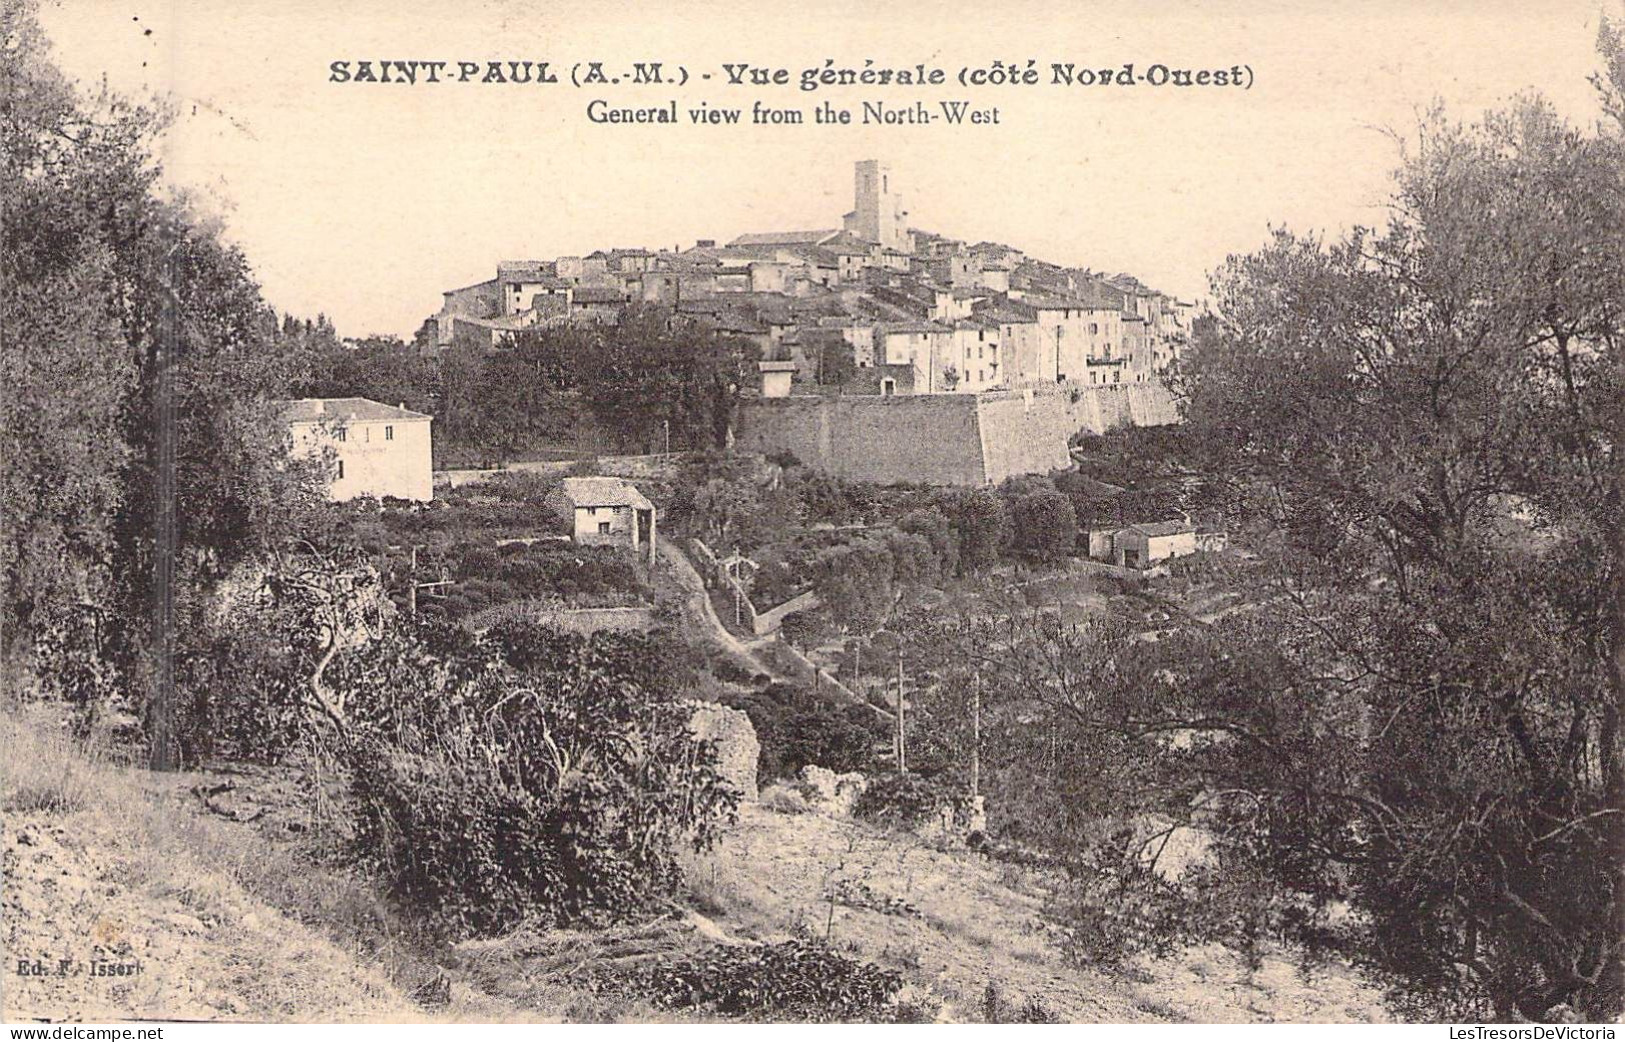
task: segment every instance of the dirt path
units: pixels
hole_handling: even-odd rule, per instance
[[[712,641],[737,659],[741,665],[753,673],[775,676],[774,671],[761,661],[751,648],[728,630],[716,614],[701,576],[687,557],[670,539],[659,542],[658,553],[667,564],[670,572],[683,591],[685,616]]]

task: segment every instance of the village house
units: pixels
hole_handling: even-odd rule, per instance
[[[954,323],[953,346],[950,352],[952,365],[958,370],[959,380],[955,389],[961,392],[980,392],[1000,385],[1000,344],[998,323],[989,319],[971,318]]]
[[[549,505],[565,523],[566,529],[576,543],[590,545],[621,545],[646,554],[649,561],[653,564],[656,548],[657,529],[655,506],[633,485],[619,477],[564,477],[558,489],[549,499]]]
[[[772,398],[788,397],[791,392],[793,379],[799,367],[797,362],[792,360],[765,360],[757,363],[761,376],[761,397]]]
[[[558,296],[566,299],[572,283],[555,275],[553,264],[534,261],[503,261],[498,264],[497,280],[502,292],[502,314],[513,315],[536,308],[538,297]]]
[[[365,496],[426,502],[433,499],[431,416],[363,398],[285,400],[275,403],[291,432],[293,455],[300,457],[326,455],[330,463],[325,476],[329,497],[338,502]]]
[[[1198,549],[1197,526],[1187,519],[1140,523],[1121,528],[1092,530],[1088,534],[1090,557],[1130,568],[1148,568],[1159,562],[1196,553]]]
[[[916,371],[912,383],[915,393],[940,393],[953,390],[943,378],[951,365],[953,330],[943,325],[922,321],[881,323],[876,330],[876,355],[887,366],[910,365]],[[902,393],[902,387],[895,385],[891,393]]]
[[[1013,389],[1031,387],[1054,382],[1052,371],[1047,379],[1041,379],[1039,360],[1040,347],[1037,320],[1032,312],[1009,304],[995,304],[975,313],[975,320],[989,324],[996,334],[1002,368],[999,383]]]

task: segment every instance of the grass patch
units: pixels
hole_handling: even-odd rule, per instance
[[[13,719],[5,719],[0,728],[7,754],[0,768],[0,806],[9,813],[60,816],[78,813],[98,802],[104,802],[113,795],[103,792],[96,782],[96,756],[88,746],[73,739],[60,728],[53,728],[41,722],[30,726]]]

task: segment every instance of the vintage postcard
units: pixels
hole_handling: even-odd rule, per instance
[[[132,1040],[254,1024],[922,1024],[1451,1024],[1451,1038],[1614,1039],[1625,994],[1625,7],[1617,0],[823,3],[464,0],[0,0],[0,598],[3,1016],[16,1038],[91,1038],[73,1024],[127,1025]],[[1553,1025],[1494,1036],[1484,1024]]]

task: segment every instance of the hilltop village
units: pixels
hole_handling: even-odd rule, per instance
[[[853,207],[837,228],[742,233],[725,244],[703,239],[688,249],[619,248],[546,260],[501,261],[493,278],[445,292],[441,309],[423,323],[416,338],[420,349],[436,353],[457,346],[497,351],[523,330],[615,322],[628,304],[654,305],[756,345],[762,397],[747,403],[739,434],[750,448],[791,450],[836,474],[880,481],[922,476],[917,458],[879,451],[890,443],[944,427],[940,466],[928,466],[922,477],[952,484],[978,484],[1066,465],[1065,440],[1079,430],[1173,421],[1172,404],[1158,377],[1188,339],[1198,308],[1122,274],[1109,276],[1043,262],[1012,246],[986,241],[971,243],[913,228],[887,164],[869,159],[855,165]],[[869,399],[951,395],[959,400],[892,409]]]
[[[1095,386],[1151,382],[1187,338],[1197,307],[1145,286],[1127,273],[1108,276],[1043,262],[1014,247],[987,241],[971,244],[911,227],[886,163],[868,160],[855,164],[854,208],[838,228],[745,233],[724,244],[705,239],[684,250],[613,249],[546,260],[501,261],[493,278],[445,292],[442,308],[421,327],[418,343],[438,350],[463,342],[500,349],[506,336],[535,326],[614,322],[620,307],[639,302],[661,305],[757,344],[765,363],[792,363],[790,388],[811,391],[826,383],[827,346],[845,344],[858,374],[841,385],[845,394],[911,395]]]

